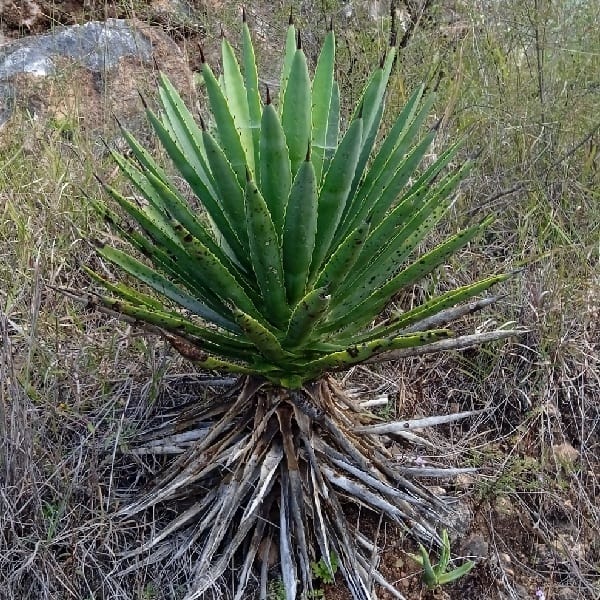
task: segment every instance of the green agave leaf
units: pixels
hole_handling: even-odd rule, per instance
[[[223,213],[241,246],[245,255],[248,255],[248,237],[245,225],[244,192],[231,165],[222,149],[208,131],[203,131],[203,138],[208,160],[219,192],[220,205]]]
[[[330,297],[327,288],[323,287],[308,292],[304,298],[297,304],[292,313],[289,324],[286,336],[282,342],[282,346],[286,348],[292,348],[297,347],[304,343],[310,336],[314,329],[314,327],[325,313],[329,304]]]
[[[269,361],[280,362],[286,355],[277,338],[271,331],[249,315],[238,309],[234,309],[233,313],[238,325],[263,357]]]
[[[358,211],[352,216],[348,215],[349,222],[353,222],[357,219],[366,219],[376,224],[381,221],[387,209],[393,205],[402,190],[414,173],[431,143],[435,134],[432,133],[426,137],[400,165],[396,166],[396,170],[391,177],[380,177],[372,187],[368,194],[360,201],[361,205],[356,207]]]
[[[230,312],[223,314],[214,311],[194,297],[189,295],[161,274],[125,253],[104,244],[98,251],[101,256],[118,266],[136,279],[144,283],[160,294],[168,298],[183,308],[197,315],[206,321],[214,323],[230,331],[236,332],[240,331],[230,317]],[[161,309],[161,303],[155,300],[151,305],[149,295],[144,304],[156,309]],[[108,283],[104,283],[108,290],[118,293],[118,289],[114,287],[108,287]],[[127,300],[133,303],[134,297],[122,296]],[[143,298],[136,290],[135,295]]]
[[[326,286],[332,296],[334,295],[338,287],[349,275],[362,249],[364,243],[367,238],[370,228],[369,223],[363,223],[352,232],[337,248],[318,276],[315,285],[318,288]]]
[[[200,241],[233,273],[240,279],[244,279],[244,275],[230,259],[228,255],[214,240],[203,225],[190,210],[189,206],[176,189],[170,186],[162,179],[150,172],[145,174],[136,169],[121,156],[115,153],[113,157],[121,169],[150,203],[158,210],[153,213],[156,219],[159,219],[171,228],[179,239],[179,229],[182,227]],[[243,202],[240,197],[239,202]]]
[[[409,156],[405,156],[409,151],[414,139],[433,104],[434,96],[432,93],[417,115],[413,117],[414,107],[405,115],[408,122],[401,121],[401,114],[378,154],[373,165],[368,171],[356,192],[347,212],[344,216],[344,221],[335,238],[340,239],[349,229],[366,218],[370,218],[375,223],[379,222],[387,210],[393,203],[404,186],[412,176],[435,136],[435,131],[430,132],[412,151]],[[421,95],[411,98],[414,103]]]
[[[454,335],[448,330],[442,329],[440,330],[432,330],[415,334],[373,340],[368,342],[350,347],[342,351],[334,352],[314,361],[310,362],[306,365],[307,369],[319,371],[339,367],[348,366],[362,362],[373,356],[382,352],[404,348],[411,348],[431,343],[441,339],[445,339]]]
[[[354,197],[359,185],[365,168],[372,151],[379,128],[383,114],[385,93],[396,53],[396,49],[392,46],[388,51],[382,65],[375,72],[366,86],[361,100],[357,107],[355,115],[362,114],[364,125],[363,131],[362,146],[351,187],[350,197]]]
[[[354,218],[367,219],[374,223],[379,223],[396,200],[399,194],[412,177],[432,143],[436,132],[431,132],[418,144],[406,158],[390,163],[390,171],[395,168],[392,172],[385,171],[374,184],[369,192],[362,200],[362,205],[356,214]]]
[[[210,66],[205,62],[202,66],[202,72],[212,114],[216,123],[217,138],[231,165],[237,176],[240,186],[244,187],[248,165],[244,148],[226,97]]]
[[[421,566],[425,563],[425,559],[422,553],[419,554],[419,555],[411,553],[407,553],[408,556],[414,561]],[[429,558],[427,555],[427,560],[429,560]],[[427,554],[426,552],[425,550],[425,554]]]
[[[233,275],[206,246],[189,234],[184,236],[181,240],[186,254],[193,260],[198,276],[213,293],[220,298],[225,306],[231,301],[235,306],[260,319],[261,315],[249,295],[249,290],[244,289],[242,282]]]
[[[493,220],[492,216],[479,224],[463,230],[421,257],[370,295],[367,299],[343,315],[336,319],[332,316],[332,322],[327,325],[329,332],[353,324],[348,330],[356,331],[371,321],[378,314],[394,295],[404,288],[411,285],[420,280],[442,264],[446,259],[454,254],[487,228]]]
[[[409,127],[413,122],[424,92],[424,86],[422,83],[413,93],[396,119],[391,129],[385,138],[380,148],[373,159],[364,180],[360,187],[368,190],[373,183],[380,177],[385,168],[389,166],[393,152],[404,139],[406,139]]]
[[[241,265],[248,264],[246,252],[233,231],[222,209],[218,195],[206,188],[201,178],[182,152],[163,125],[152,111],[147,111],[148,117],[166,151],[178,170],[187,182],[197,197],[202,203],[214,225],[215,233],[225,241],[224,250],[229,249],[228,255]]]
[[[456,157],[458,151],[463,145],[464,140],[461,139],[452,145],[445,151],[412,183],[399,199],[397,204],[400,204],[407,199],[412,198],[411,200],[414,204],[414,198],[422,197],[421,192],[428,191],[430,185],[444,168],[445,169],[452,160]],[[470,160],[463,164],[471,165]]]
[[[319,194],[317,230],[311,268],[313,276],[319,272],[330,248],[332,240],[345,206],[348,196],[352,179],[360,152],[363,127],[363,119],[359,116],[351,124],[339,145],[328,170]]]
[[[157,219],[169,224],[170,218],[167,216],[165,202],[159,193],[154,188],[147,177],[138,169],[134,166],[121,154],[111,149],[110,153],[113,160],[119,166],[120,170],[149,203],[151,207],[151,214],[155,214]]]
[[[314,167],[308,155],[306,160],[302,163],[296,175],[290,193],[285,216],[285,225],[283,237],[283,269],[289,306],[293,306],[304,296],[315,242],[318,208],[317,185]]]
[[[257,69],[254,50],[250,32],[245,17],[245,10],[244,15],[242,29],[242,60],[244,72],[244,83],[246,91],[249,115],[249,123],[252,136],[254,159],[253,163],[257,172],[260,154],[259,149],[261,116],[262,112]]]
[[[312,96],[313,100],[312,113],[312,160],[315,170],[316,180],[320,181],[326,149],[328,145],[328,130],[334,83],[335,37],[333,30],[330,30],[325,39],[318,59],[312,86]]]
[[[353,344],[338,343],[331,341],[314,341],[310,338],[303,346],[304,355],[313,359],[319,358],[326,354],[339,351],[344,351]]]
[[[207,188],[211,190],[212,182],[207,175],[208,171],[206,166],[205,155],[200,129],[177,91],[166,76],[161,71],[159,81],[159,93],[165,113],[163,123],[173,134],[182,152]],[[160,173],[154,173],[161,178]],[[139,148],[139,144],[134,145]],[[131,149],[136,151],[136,147]]]
[[[305,55],[301,48],[297,48],[293,59],[286,88],[284,93],[281,119],[288,149],[292,173],[294,175],[304,160],[311,137],[311,85]]]
[[[347,306],[357,304],[369,295],[372,289],[377,288],[397,272],[417,246],[435,226],[448,210],[452,200],[452,193],[462,179],[462,172],[467,171],[468,165],[449,177],[445,182],[430,192],[430,197],[421,205],[406,207],[399,205],[368,238],[355,267],[355,277],[343,290],[349,294],[343,303]],[[406,223],[410,213],[414,213]]]
[[[106,183],[102,183],[104,190],[118,203],[122,210],[128,214],[143,230],[155,243],[174,255],[178,255],[181,252],[182,248],[177,236],[170,223],[162,213],[153,206],[149,204],[141,208],[128,200],[116,190]]]
[[[248,97],[244,79],[232,48],[228,41],[223,36],[222,43],[223,77],[225,94],[231,114],[239,134],[246,159],[246,164],[250,172],[254,174],[254,141],[250,118],[250,111],[248,103]]]
[[[120,125],[120,131],[141,168],[142,172],[147,172],[151,173],[157,178],[174,190],[176,189],[169,177],[162,167],[161,168],[150,154],[126,128]],[[217,195],[212,186],[213,184],[209,177],[203,172],[198,174],[206,176],[205,185],[212,195]]]
[[[366,333],[350,339],[346,339],[346,343],[359,343],[403,332],[402,330],[417,324],[421,321],[446,309],[457,305],[479,295],[496,284],[506,280],[511,275],[501,274],[483,279],[475,283],[455,289],[434,297],[422,304],[410,310],[389,319],[384,323],[370,330]]]
[[[441,538],[442,536],[442,541],[440,557],[437,565],[436,566],[436,570],[438,575],[442,575],[446,572],[450,559],[450,542],[447,530],[443,528]]]
[[[457,580],[461,578],[471,571],[475,564],[474,562],[469,560],[460,566],[447,573],[440,574],[438,577],[438,585],[444,585],[452,582]]]
[[[430,559],[428,553],[424,547],[420,544],[419,549],[422,559],[421,563],[423,568],[423,579],[426,584],[429,588],[434,588],[439,584],[437,574],[431,564]]]
[[[144,170],[145,177],[149,178],[158,192],[166,186],[170,189],[170,203],[161,202],[175,218],[189,231],[199,239],[224,262],[223,253],[230,259],[235,260],[237,264],[242,264],[245,271],[249,270],[248,260],[243,260],[247,255],[240,244],[233,242],[234,250],[228,243],[226,237],[233,241],[232,231],[227,232],[225,237],[218,226],[224,227],[221,212],[215,205],[215,199],[218,195],[213,186],[212,180],[208,183],[209,187],[203,187],[205,182],[211,178],[200,172],[196,173],[202,180],[200,187],[192,186],[200,200],[206,200],[208,218],[223,250],[222,252],[217,249],[217,245],[211,240],[209,234],[204,225],[190,209],[188,202],[182,198],[163,170],[156,163],[146,150],[140,146],[136,139],[122,128],[122,132],[136,158]],[[211,219],[211,214],[216,216],[216,220]],[[153,174],[152,178],[148,177],[148,173]],[[183,159],[182,155],[178,153],[178,157]],[[158,187],[155,182],[159,182]]]
[[[217,355],[245,360],[253,356],[253,348],[239,338],[226,335],[197,325],[177,313],[153,309],[144,306],[134,305],[128,302],[104,296],[96,296],[97,300],[100,305],[138,321],[152,325],[178,335],[188,334],[194,338],[198,347]]]
[[[287,86],[292,65],[297,48],[297,31],[290,17],[290,21],[286,36],[285,49],[279,88],[280,92],[280,112],[283,106],[283,100]]]
[[[285,285],[279,240],[267,206],[253,180],[248,180],[245,191],[246,207],[246,219],[252,264],[261,293],[264,306],[264,318],[277,327],[284,327],[288,320],[290,311],[286,301]],[[244,311],[244,306],[238,305]]]
[[[133,305],[146,307],[157,310],[161,310],[164,305],[154,297],[144,294],[120,282],[112,283],[84,265],[83,270],[96,282],[115,295]]]
[[[260,137],[260,182],[261,192],[267,204],[270,214],[279,237],[283,236],[283,230],[287,203],[292,183],[291,166],[283,129],[276,111],[269,99],[263,110]]]
[[[396,189],[403,187],[412,175],[430,147],[437,134],[437,130],[433,129],[417,144],[410,150],[414,143],[413,139],[418,133],[426,116],[428,116],[435,97],[431,94],[397,146],[392,153],[390,162],[386,166],[375,184],[374,189],[388,189],[393,182]],[[374,205],[370,214],[375,221],[380,220],[391,205],[398,193],[396,190],[396,196],[382,199]],[[410,177],[399,178],[398,174],[400,170],[405,170]],[[400,162],[400,166],[396,171],[386,168]]]
[[[339,85],[335,80],[333,83],[328,120],[326,144],[323,166],[321,174],[321,182],[324,176],[328,172],[331,161],[337,149],[340,129],[340,108]]]
[[[153,235],[149,234],[147,238],[123,222],[121,218],[99,201],[91,201],[93,207],[104,220],[127,241],[139,250],[142,254],[150,259],[155,267],[167,274],[175,281],[182,285],[218,314],[225,314],[228,310],[217,297],[198,280],[195,266],[179,246],[166,250],[164,245],[155,243]],[[103,184],[104,189],[114,198],[115,194],[120,197],[119,204],[124,203],[129,205],[135,216],[137,208],[126,200],[112,188]],[[160,239],[161,232],[157,231],[153,234]],[[152,229],[152,222],[147,222],[146,227]],[[142,214],[142,220],[146,217]]]

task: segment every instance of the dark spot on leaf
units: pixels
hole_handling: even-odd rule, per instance
[[[356,358],[357,357],[359,353],[358,349],[354,346],[355,347],[349,347],[346,351],[352,358]]]

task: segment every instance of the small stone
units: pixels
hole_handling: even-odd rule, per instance
[[[552,448],[553,453],[556,458],[557,462],[563,466],[567,466],[571,465],[579,459],[579,451],[574,448],[571,444],[566,442],[562,444],[553,445]]]
[[[510,516],[515,514],[516,510],[512,502],[506,497],[497,497],[495,504],[495,508],[497,512],[501,515],[506,516]]]
[[[501,567],[505,572],[508,576],[513,577],[515,572],[511,566],[512,560],[510,556],[506,553],[498,553],[499,562]]]
[[[465,557],[477,559],[478,558],[487,558],[489,550],[489,545],[484,536],[480,534],[473,534],[465,540],[462,546],[462,553]]]
[[[473,519],[473,515],[468,503],[459,501],[453,507],[453,509],[446,519],[451,540],[452,543],[464,536],[469,531]]]
[[[568,587],[562,587],[554,590],[553,597],[557,600],[572,600],[578,597],[577,591],[575,589]]]
[[[472,475],[467,473],[463,473],[458,475],[455,479],[456,487],[463,489],[470,488],[475,482],[475,477]]]

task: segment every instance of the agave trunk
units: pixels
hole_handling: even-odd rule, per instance
[[[179,531],[177,557],[194,547],[201,549],[193,571],[194,583],[185,600],[196,599],[216,585],[231,564],[241,565],[235,578],[236,599],[249,598],[247,587],[254,567],[263,563],[261,589],[266,589],[274,566],[283,582],[288,600],[310,597],[313,587],[311,564],[320,556],[328,565],[334,556],[355,600],[371,599],[373,582],[394,590],[374,565],[376,541],[365,538],[345,516],[349,500],[397,523],[409,535],[429,542],[438,540],[436,526],[448,510],[444,502],[411,476],[402,456],[396,456],[385,442],[389,438],[408,444],[426,441],[410,431],[472,415],[468,413],[398,424],[399,433],[372,433],[369,427],[380,420],[356,406],[329,376],[295,391],[279,387],[262,378],[244,376],[221,403],[191,406],[175,422],[140,435],[130,451],[136,454],[174,453],[180,455],[145,494],[120,510],[120,517],[128,518],[159,503],[185,502],[185,511],[149,541],[122,558],[135,561],[125,570],[138,569],[140,555],[146,564],[165,556],[161,544],[171,545],[170,536]],[[444,475],[444,471],[421,468],[421,476]]]

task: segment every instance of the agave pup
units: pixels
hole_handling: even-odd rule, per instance
[[[210,112],[197,122],[165,75],[160,80],[161,113],[146,110],[152,127],[189,191],[184,195],[149,152],[124,130],[131,157],[112,152],[115,160],[138,196],[132,200],[105,183],[104,188],[119,209],[95,201],[95,208],[131,247],[128,253],[103,243],[98,246],[99,255],[151,290],[149,294],[89,272],[110,294],[90,293],[86,299],[95,306],[156,331],[199,368],[240,375],[233,392],[186,409],[176,423],[160,427],[137,440],[136,452],[172,452],[176,458],[154,483],[154,487],[120,510],[128,518],[159,504],[187,499],[179,517],[130,555],[152,557],[173,533],[178,535],[176,555],[197,547],[198,559],[187,600],[202,597],[235,562],[235,598],[248,598],[252,572],[257,574],[263,598],[275,568],[289,600],[309,596],[313,590],[310,563],[334,557],[355,600],[371,599],[374,582],[393,590],[373,564],[375,540],[366,539],[345,516],[345,505],[353,501],[384,515],[424,543],[440,542],[435,528],[448,509],[416,476],[429,474],[426,468],[404,469],[384,441],[391,436],[407,448],[421,437],[412,430],[461,418],[470,413],[385,424],[352,402],[329,374],[358,364],[468,346],[515,335],[511,330],[455,338],[447,324],[494,301],[493,297],[473,300],[506,276],[495,275],[432,298],[408,311],[384,311],[396,294],[422,280],[483,231],[490,220],[472,225],[421,256],[415,249],[445,214],[470,163],[454,166],[459,144],[451,146],[426,168],[418,168],[437,132],[420,133],[434,101],[420,86],[412,95],[383,140],[377,138],[395,51],[392,47],[368,81],[346,127],[340,124],[340,90],[334,76],[335,35],[328,31],[312,78],[296,27],[290,23],[276,103],[267,89],[260,91],[251,34],[244,21],[239,63],[228,40],[222,39],[222,73],[219,78],[205,61],[201,70]],[[278,549],[276,564],[268,564],[269,545]]]

